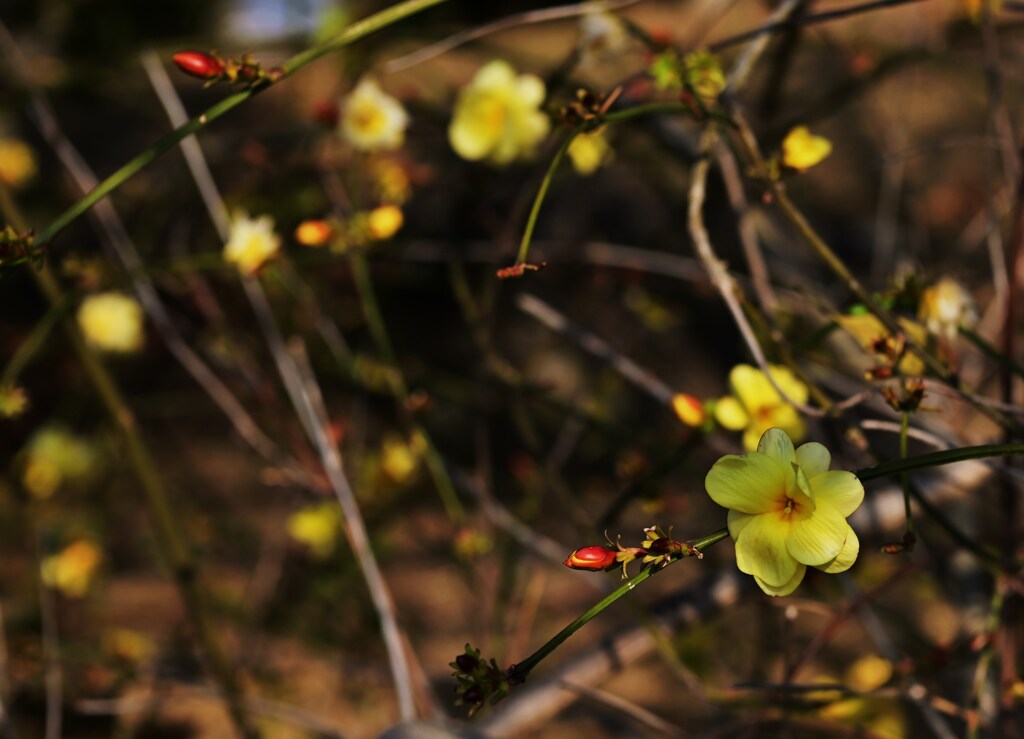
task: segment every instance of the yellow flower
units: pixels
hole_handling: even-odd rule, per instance
[[[782,157],[784,165],[799,171],[805,170],[819,163],[830,155],[832,148],[832,143],[826,138],[811,134],[808,128],[804,126],[799,126],[791,130],[786,136],[782,144]]]
[[[12,418],[16,417],[25,411],[29,403],[27,394],[23,388],[12,383],[4,383],[0,385],[0,418]]]
[[[957,282],[949,278],[944,278],[932,286],[922,292],[919,308],[919,317],[931,333],[953,340],[957,335],[960,326],[971,327],[977,320],[977,310],[969,293]]]
[[[97,459],[96,452],[92,445],[59,426],[44,428],[35,433],[27,445],[25,465],[22,472],[22,482],[27,491],[35,497],[40,499],[50,497],[64,481],[75,481],[87,477],[95,467]]]
[[[375,193],[381,202],[401,205],[409,199],[411,191],[411,183],[409,174],[401,163],[390,157],[375,158],[369,165],[369,171],[373,182]]]
[[[728,527],[735,544],[737,565],[740,571],[753,576],[761,589],[769,595],[779,596],[791,594],[804,578],[807,566],[813,566],[827,573],[843,572],[852,566],[859,552],[859,540],[845,519],[859,507],[864,497],[863,485],[853,473],[846,471],[829,471],[832,456],[823,445],[812,441],[795,449],[792,440],[782,429],[772,428],[764,433],[755,452],[743,456],[728,455],[718,460],[707,475],[705,483],[708,494],[717,504],[728,509]]]
[[[480,69],[470,83],[460,91],[448,133],[450,143],[458,155],[467,160],[487,159],[495,164],[506,164],[518,158],[532,155],[538,143],[547,135],[550,125],[549,119],[540,109],[546,93],[543,81],[534,75],[518,75],[506,61],[494,60]]]
[[[355,149],[362,151],[394,150],[402,146],[404,139],[404,133],[409,121],[409,117],[401,103],[395,98],[385,93],[373,79],[363,78],[342,104],[341,130],[344,137]]]
[[[608,142],[604,128],[590,133],[581,133],[574,138],[567,152],[577,173],[585,176],[591,174],[612,160],[613,152]]]
[[[26,183],[34,177],[37,171],[36,159],[31,149],[20,140],[11,138],[0,138],[0,181],[11,187],[16,188]]]
[[[414,444],[408,443],[399,436],[389,435],[383,441],[380,453],[380,470],[391,482],[402,483],[409,479],[418,467],[420,458],[420,451]]]
[[[102,560],[102,553],[97,546],[86,540],[77,540],[66,547],[59,553],[44,558],[41,564],[41,575],[43,583],[68,597],[79,598],[85,595]]]
[[[686,425],[692,427],[698,427],[705,421],[706,417],[705,409],[700,399],[694,396],[682,393],[678,393],[673,396],[672,401],[672,406],[674,411],[680,420]]]
[[[243,211],[236,211],[232,219],[229,238],[224,248],[223,255],[226,261],[235,264],[242,273],[252,275],[259,269],[264,262],[276,254],[280,248],[280,238],[274,231],[273,218],[265,215],[252,219]]]
[[[780,396],[763,371],[757,368],[743,364],[733,368],[729,378],[733,395],[722,398],[714,405],[714,415],[719,424],[729,430],[744,430],[743,441],[744,448],[749,451],[756,449],[760,438],[767,429],[774,427],[782,429],[796,441],[802,440],[806,434],[805,425],[797,410]],[[800,404],[806,403],[809,389],[788,368],[770,364],[769,369],[775,382],[790,399]]]
[[[287,531],[293,539],[307,546],[315,558],[324,559],[334,551],[341,523],[337,505],[332,502],[306,507],[289,516],[287,523]]]
[[[877,317],[869,313],[854,315],[841,315],[836,318],[836,322],[856,340],[859,345],[870,353],[874,344],[890,335],[889,332]],[[904,333],[918,344],[923,345],[927,342],[927,331],[921,324],[902,317],[897,320]],[[907,375],[916,376],[923,374],[925,368],[923,363],[913,352],[905,351],[898,365],[900,371]]]
[[[723,70],[717,57],[709,52],[701,50],[689,53],[683,59],[687,81],[696,93],[707,103],[713,103],[725,88],[727,81]]]
[[[127,353],[134,352],[141,348],[143,341],[143,313],[141,307],[134,298],[117,292],[106,292],[87,297],[82,303],[77,314],[78,323],[87,341],[92,345],[105,351]]]
[[[297,242],[305,246],[314,247],[324,246],[332,237],[334,230],[328,221],[322,220],[307,220],[299,224],[295,231],[294,235]]]
[[[369,212],[367,219],[368,230],[372,238],[376,240],[387,240],[396,234],[402,227],[404,220],[403,212],[397,205],[381,205]]]

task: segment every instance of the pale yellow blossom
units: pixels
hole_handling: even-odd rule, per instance
[[[786,136],[782,144],[782,160],[786,166],[799,171],[805,170],[819,163],[827,157],[832,152],[832,143],[826,138],[812,134],[806,126],[799,126],[791,130]]]
[[[80,539],[70,544],[58,553],[44,558],[41,564],[41,576],[43,583],[70,598],[80,598],[86,594],[103,559],[102,553],[96,545],[84,539]]]
[[[329,502],[306,507],[289,516],[286,526],[290,536],[307,547],[315,558],[323,559],[329,556],[334,550],[340,530],[341,521],[337,503]]]
[[[450,143],[458,155],[467,160],[488,160],[495,164],[506,164],[520,158],[531,156],[540,142],[549,133],[550,121],[540,108],[546,94],[544,82],[536,75],[518,75],[506,61],[494,60],[480,69],[470,83],[460,91],[448,133]]]
[[[590,133],[582,133],[576,136],[571,143],[567,152],[577,173],[585,176],[593,173],[612,160],[613,154],[604,128]]]
[[[404,216],[402,210],[396,205],[389,204],[380,206],[370,211],[367,217],[367,226],[371,237],[376,240],[387,240],[396,234],[401,228],[404,222]]]
[[[976,306],[970,294],[955,279],[943,278],[939,282],[923,291],[920,301],[918,317],[931,333],[952,340],[957,336],[960,326],[968,328],[974,325],[978,318]]]
[[[29,404],[28,396],[23,387],[12,383],[0,383],[0,418],[15,418],[25,411]]]
[[[144,315],[141,306],[133,297],[117,292],[105,292],[87,297],[82,303],[77,314],[77,321],[87,341],[92,345],[104,351],[126,353],[137,351],[142,346],[144,337],[143,328]]]
[[[226,261],[235,264],[242,273],[252,275],[268,260],[280,250],[280,239],[274,230],[274,221],[270,216],[264,215],[252,219],[243,211],[236,211],[231,222],[229,238],[224,248],[223,255]]]
[[[372,151],[393,150],[402,146],[409,117],[399,100],[384,92],[375,80],[364,77],[342,103],[341,131],[344,137],[355,149],[362,151]]]
[[[90,476],[97,462],[97,452],[90,443],[59,426],[43,427],[33,435],[26,448],[25,464],[22,470],[22,484],[32,496],[40,499],[50,497],[66,481],[74,482]]]
[[[610,12],[592,11],[581,16],[579,27],[579,64],[584,65],[613,60],[627,48],[629,43],[629,33],[620,20]]]
[[[0,181],[11,187],[17,188],[25,184],[33,178],[37,172],[36,158],[31,148],[22,141],[12,138],[0,138]]]

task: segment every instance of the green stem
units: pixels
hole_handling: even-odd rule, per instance
[[[905,544],[909,547],[913,546],[914,528],[912,515],[908,473],[905,471],[900,474],[904,500],[905,516]],[[900,437],[899,444],[901,461],[907,459],[909,423],[910,415],[909,411],[903,411],[901,415]]]
[[[274,82],[267,82],[234,94],[222,100],[197,117],[170,132],[107,178],[37,234],[37,243],[46,244],[78,217],[158,157],[211,122],[272,86]],[[280,65],[281,76],[275,82],[290,76],[306,65],[327,54],[345,47],[358,40],[410,16],[448,0],[406,0],[349,26],[332,39],[297,54]]]
[[[569,624],[523,661],[513,666],[512,673],[517,680],[524,680],[538,664],[584,625],[601,613],[611,605],[655,574],[660,568],[650,567],[624,583]],[[685,543],[698,553],[729,536],[728,529],[722,529],[708,535]]]
[[[553,179],[554,174],[560,164],[573,140],[582,132],[582,127],[576,127],[564,140],[549,165],[548,169],[535,197],[524,231],[516,261],[517,265],[526,264],[529,248],[541,207]]]
[[[60,303],[52,305],[46,313],[33,328],[29,335],[10,360],[0,376],[0,387],[14,383],[25,368],[42,348],[53,329],[66,314],[72,305],[72,299],[64,298]]]
[[[1024,444],[997,444],[973,446],[947,450],[881,463],[875,466],[855,471],[854,474],[863,482],[901,473],[958,462],[989,457],[1017,455],[1024,455]]]

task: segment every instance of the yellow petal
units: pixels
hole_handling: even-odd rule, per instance
[[[730,537],[735,541],[750,522],[755,518],[757,514],[749,514],[743,513],[733,510],[728,511],[727,521]]]
[[[720,399],[715,403],[714,410],[714,415],[716,420],[722,427],[734,431],[745,429],[751,420],[740,402],[735,398],[731,396],[727,396]]]
[[[864,496],[864,491],[862,483],[852,472],[837,470],[822,473],[810,478],[810,487],[815,500],[825,501],[838,511],[844,518],[852,514],[862,503]]]
[[[829,469],[831,462],[831,455],[827,448],[818,442],[810,442],[801,446],[795,450],[796,460],[810,480]]]
[[[806,571],[806,565],[799,564],[793,576],[784,584],[780,586],[771,586],[762,579],[756,576],[754,578],[758,586],[767,594],[774,597],[790,595],[800,584],[804,578]]]
[[[799,563],[788,551],[786,543],[790,535],[791,526],[781,512],[772,512],[756,516],[748,522],[735,542],[737,567],[743,572],[753,575],[772,587],[783,587],[793,578]]]
[[[848,529],[847,536],[843,549],[834,559],[823,565],[819,565],[817,568],[829,574],[833,574],[846,571],[853,565],[859,553],[859,540],[854,530],[847,524]]]
[[[783,155],[783,163],[790,168],[803,171],[819,163],[831,153],[832,145],[828,139],[811,134],[808,128],[804,126],[800,126],[791,130],[785,138],[782,145]]]
[[[771,457],[786,467],[795,460],[794,445],[789,436],[782,430],[778,428],[770,428],[764,432],[759,441],[757,447],[758,453],[765,454]]]
[[[823,565],[830,562],[843,551],[850,528],[843,517],[828,503],[817,501],[817,507],[810,516],[802,520],[793,520],[786,543],[789,554],[798,562],[809,565]]]
[[[757,514],[781,509],[787,488],[787,471],[777,461],[766,455],[755,453],[747,456],[728,455],[719,459],[706,476],[705,485],[709,495],[719,506],[745,513]]]

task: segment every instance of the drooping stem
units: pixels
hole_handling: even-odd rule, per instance
[[[565,138],[551,161],[535,197],[523,234],[516,260],[517,265],[526,264],[531,241],[540,210],[556,171],[569,148],[572,142],[582,130],[577,127]]]

